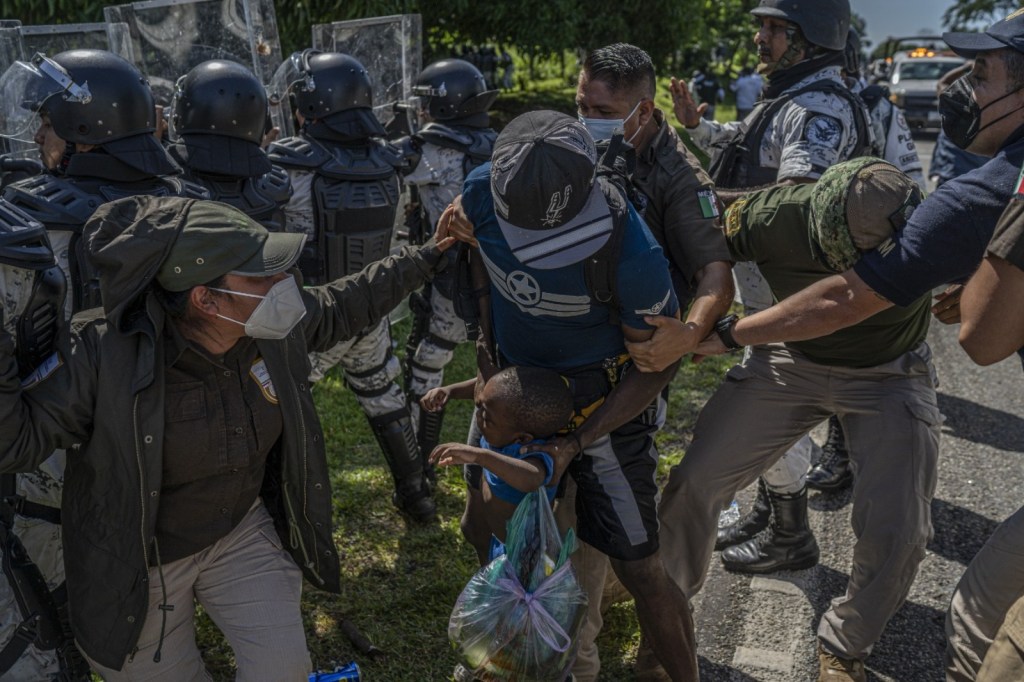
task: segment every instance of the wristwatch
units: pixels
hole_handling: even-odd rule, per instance
[[[735,341],[732,332],[739,319],[736,314],[729,314],[719,319],[714,326],[714,330],[725,346],[731,350],[736,350],[743,347]]]

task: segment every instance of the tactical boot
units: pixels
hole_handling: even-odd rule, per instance
[[[834,414],[829,420],[828,438],[822,449],[822,455],[819,461],[808,473],[806,479],[807,486],[813,489],[824,491],[836,491],[844,489],[852,483],[853,476],[844,434],[840,422]]]
[[[445,408],[432,412],[420,408],[417,429],[417,442],[424,461],[424,473],[432,483],[436,481],[436,474],[434,466],[428,462],[430,454],[439,443],[444,416]],[[418,396],[411,399],[418,400]]]
[[[837,656],[826,649],[819,642],[819,675],[818,682],[868,682],[863,662],[857,659],[848,659]]]
[[[395,492],[393,496],[393,504],[415,521],[423,523],[433,521],[436,515],[436,507],[424,475],[423,464],[416,441],[408,406],[401,410],[375,417],[368,417],[372,429],[384,455],[395,481]]]
[[[721,558],[726,569],[734,572],[762,574],[785,569],[794,570],[808,568],[817,564],[819,559],[819,549],[807,521],[807,487],[795,494],[780,494],[769,490],[768,495],[771,508],[771,518],[768,526],[749,541],[726,549],[722,553]]]
[[[763,478],[759,478],[757,494],[751,509],[734,523],[718,529],[715,547],[715,551],[720,551],[728,547],[740,544],[749,541],[758,533],[767,527],[770,519],[771,509],[768,498],[768,490]]]

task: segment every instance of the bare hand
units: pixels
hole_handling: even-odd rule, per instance
[[[696,325],[683,322],[673,317],[661,316],[645,316],[645,321],[655,328],[654,334],[649,340],[642,342],[626,342],[626,348],[637,367],[644,372],[660,372],[688,353],[693,352],[700,340],[696,335]]]
[[[461,196],[459,194],[445,210],[445,214],[449,215],[448,233],[460,241],[465,242],[475,247],[480,246],[474,235],[474,226],[466,214],[462,205]]]
[[[265,133],[261,142],[261,147],[264,149],[268,148],[271,144],[279,139],[281,134],[281,127],[275,126]]]
[[[439,445],[431,452],[429,459],[432,464],[444,467],[476,463],[480,449],[461,443],[452,442]]]
[[[955,284],[949,286],[946,290],[935,296],[936,302],[932,307],[931,310],[936,319],[944,324],[953,324],[961,322],[960,301],[963,290],[963,285],[959,284]]]
[[[445,387],[437,387],[428,391],[419,401],[421,408],[429,412],[437,412],[448,402],[450,395],[449,390]]]
[[[581,442],[577,436],[570,435],[553,439],[541,444],[533,444],[520,448],[519,455],[525,455],[532,452],[544,452],[551,456],[554,462],[553,472],[548,486],[557,485],[569,464],[579,455]]]
[[[703,357],[708,356],[720,355],[729,351],[717,333],[712,332],[698,345],[694,352],[694,361],[699,362]]]
[[[698,126],[703,115],[708,106],[707,102],[697,105],[688,89],[686,81],[672,77],[670,81],[670,91],[673,101],[674,112],[678,121],[687,128],[694,128]]]

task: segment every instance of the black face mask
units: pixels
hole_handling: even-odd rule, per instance
[[[1018,111],[1021,107],[1016,108],[983,126],[980,125],[982,114],[984,110],[1019,91],[1019,88],[1004,95],[980,107],[973,96],[973,90],[966,75],[953,82],[938,99],[943,131],[957,147],[966,150],[974,141],[981,131]]]

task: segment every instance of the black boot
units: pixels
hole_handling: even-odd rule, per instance
[[[421,408],[419,412],[419,422],[417,428],[417,440],[424,464],[424,473],[433,484],[436,480],[436,474],[434,466],[428,462],[431,451],[439,444],[445,409],[443,407],[436,411],[430,412]],[[409,399],[419,401],[418,396],[413,396]]]
[[[719,551],[731,546],[743,543],[751,539],[758,533],[768,526],[770,517],[771,508],[769,504],[767,486],[762,478],[758,478],[758,491],[751,509],[743,516],[730,525],[718,529],[715,550]]]
[[[434,520],[436,513],[436,507],[424,475],[423,466],[407,405],[404,409],[384,415],[369,418],[370,425],[384,454],[394,479],[396,489],[392,499],[395,506],[408,515],[415,521],[425,523]]]
[[[844,489],[852,483],[853,475],[844,434],[840,422],[834,414],[828,421],[829,428],[827,441],[823,447],[821,459],[807,474],[806,483],[809,488],[824,491],[836,491]]]
[[[752,539],[742,544],[727,548],[722,553],[721,558],[726,569],[734,572],[762,574],[785,569],[794,570],[808,568],[817,564],[819,559],[819,548],[807,522],[807,492],[805,487],[798,493],[786,495],[768,491],[771,508],[771,520],[769,526]]]

